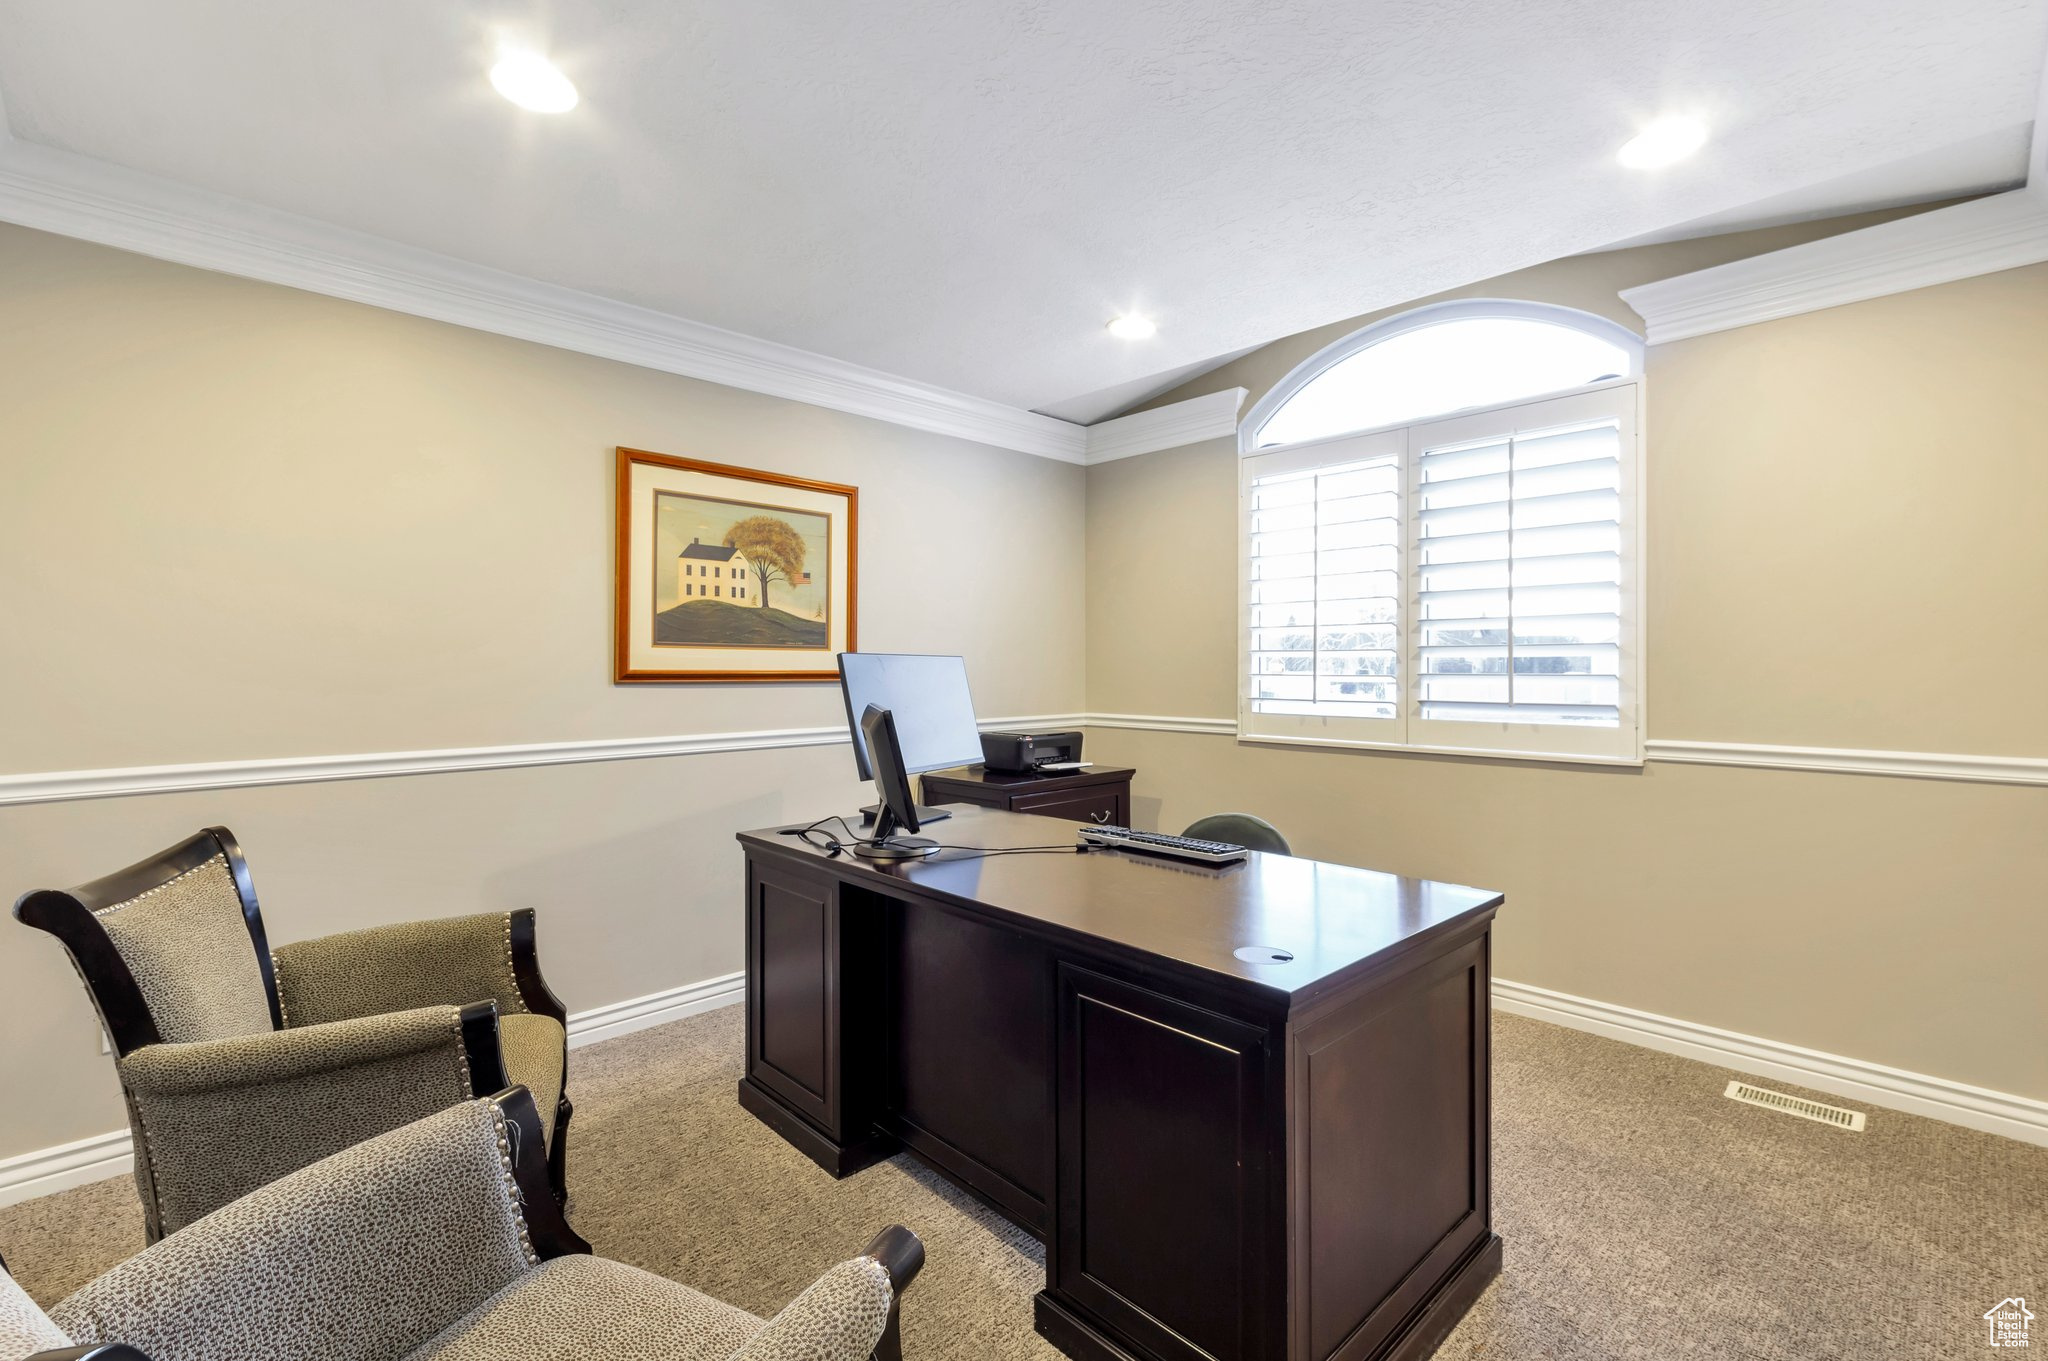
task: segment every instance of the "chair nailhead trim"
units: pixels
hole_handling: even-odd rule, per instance
[[[160,893],[186,878],[210,867],[217,861],[225,862],[224,856],[218,854],[142,893],[94,911],[94,917],[101,917],[115,913]]]
[[[511,1152],[511,1127],[502,1110],[495,1102],[486,1102],[490,1107],[496,1134],[496,1140],[508,1203],[514,1218],[520,1243],[529,1265],[538,1265],[539,1259],[533,1245],[524,1212],[523,1201],[514,1173]]]
[[[454,1011],[454,1033],[455,1043],[453,1047],[458,1077],[458,1085],[464,1100],[475,1098],[476,1094],[473,1089],[467,1051],[462,1032],[461,1010],[457,1007]]]
[[[291,1029],[291,1021],[285,991],[285,977],[281,957],[274,951],[270,955],[274,988],[276,994],[280,1019],[280,1029]]]
[[[503,961],[506,971],[505,977],[506,985],[503,995],[518,1005],[521,1012],[530,1010],[519,987],[516,967],[513,954],[512,931],[512,913],[508,912],[503,915]]]

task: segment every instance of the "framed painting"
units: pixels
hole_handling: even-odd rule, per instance
[[[614,682],[837,681],[835,653],[856,649],[857,488],[619,447],[617,452]]]

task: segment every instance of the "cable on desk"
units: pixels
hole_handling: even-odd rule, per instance
[[[858,836],[843,815],[830,815],[803,828],[786,831],[782,834],[796,837],[812,847],[836,855],[846,852],[849,842],[863,842],[868,840]],[[967,852],[946,862],[953,863],[959,860],[1011,854],[1078,853],[1082,848],[1080,844],[995,848],[965,846],[943,843],[933,843],[933,850]],[[817,837],[818,829],[836,822],[845,834],[845,840],[824,833],[822,840]]]

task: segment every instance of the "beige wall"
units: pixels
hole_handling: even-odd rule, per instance
[[[984,715],[1074,712],[1082,705],[1082,643],[1070,624],[1081,587],[1083,477],[1078,467],[0,226],[0,677],[0,773],[818,726],[844,722],[833,686],[615,686],[610,683],[613,446],[626,445],[856,484],[861,488],[860,641],[865,648],[965,653]],[[294,938],[412,916],[530,905],[540,908],[544,964],[573,1012],[678,986],[740,967],[737,829],[853,808],[861,793],[844,746],[0,808],[0,892],[71,883],[111,870],[209,822],[226,822],[244,841],[275,937]],[[121,1126],[117,1094],[80,987],[48,937],[0,923],[0,1158]]]
[[[852,482],[862,487],[864,646],[966,652],[984,715],[1091,711],[1227,717],[1234,703],[1235,446],[1225,439],[1080,472],[1069,466],[10,228],[0,228],[0,676],[0,773],[824,725],[840,721],[829,686],[612,687],[608,675],[612,446],[626,444]],[[1089,754],[1137,763],[1140,824],[1175,827],[1222,806],[1266,811],[1311,854],[1507,889],[1498,967],[1503,977],[2023,1094],[2048,1097],[2040,979],[2048,974],[2048,790],[1653,764],[1641,771],[1238,746],[1231,738],[1101,729]],[[2048,578],[2048,460],[2041,457],[2048,267],[2017,271],[1661,347],[1650,354],[1650,735],[1661,738],[2048,755],[2039,585]],[[537,906],[549,976],[575,1011],[688,983],[739,967],[735,829],[843,810],[861,796],[843,746],[0,807],[0,889],[77,882],[216,821],[241,834],[279,939],[434,913]],[[82,992],[48,939],[0,922],[0,1157],[120,1127],[119,1101]],[[1840,224],[1572,259],[1458,292],[1557,300],[1635,323],[1614,290],[1838,228]],[[1269,345],[1163,400],[1243,383],[1257,396],[1350,322]]]
[[[1650,602],[1653,732],[1689,739],[2030,756],[2048,753],[2048,460],[2048,266],[2034,266],[1656,347],[1649,355]],[[2013,792],[2046,814],[2047,790]]]
[[[1138,765],[1138,816],[1167,829],[1231,806],[1270,816],[1311,855],[1505,889],[1496,972],[1515,981],[2019,1094],[2048,1099],[2048,788],[1649,763],[1642,771],[1239,745],[1229,737],[1100,730],[1090,755]],[[1647,736],[1657,739],[2048,757],[2048,644],[2041,593],[2048,576],[2048,462],[2040,432],[2048,426],[2048,266],[2036,266],[1656,347],[1647,356]],[[1236,445],[1225,439],[1095,467],[1088,472],[1090,711],[1222,718],[1235,708]],[[1567,303],[1641,326],[1614,290],[1788,242],[1780,232],[1580,257],[1459,291]],[[1244,384],[1250,406],[1297,363],[1365,318],[1267,347],[1160,400]]]

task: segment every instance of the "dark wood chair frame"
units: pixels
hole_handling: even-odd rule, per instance
[[[69,951],[96,1004],[118,1057],[163,1041],[138,984],[95,912],[152,890],[220,855],[225,857],[240,899],[243,916],[264,982],[273,1030],[285,1027],[267,934],[246,860],[234,835],[224,826],[208,827],[172,848],[111,874],[68,890],[34,890],[20,897],[13,910],[18,921],[56,936]],[[510,950],[515,984],[526,1007],[565,1026],[564,1080],[547,1161],[556,1196],[566,1199],[566,1143],[573,1107],[567,1093],[566,1008],[544,982],[538,963],[533,909],[525,908],[510,913]],[[492,1092],[507,1087],[495,1002],[485,1001],[462,1007],[462,1035],[473,1092]]]
[[[524,1087],[514,1087],[493,1096],[507,1120],[513,1173],[536,1256],[542,1260],[592,1251],[590,1245],[569,1226],[537,1150],[543,1146],[540,1123],[531,1097]],[[901,1361],[900,1309],[902,1296],[923,1267],[926,1255],[921,1240],[904,1225],[891,1225],[877,1234],[860,1254],[877,1262],[887,1273],[893,1290],[883,1334],[872,1354],[873,1361]],[[27,1361],[53,1361],[53,1354],[43,1354]]]
[[[498,1091],[491,1099],[499,1106],[508,1127],[512,1173],[535,1257],[544,1261],[563,1256],[592,1253],[591,1245],[569,1225],[555,1189],[551,1159],[543,1154],[542,1127],[530,1092],[521,1085]],[[892,1288],[892,1298],[884,1333],[873,1352],[873,1361],[901,1361],[900,1312],[901,1297],[922,1268],[925,1254],[922,1243],[908,1228],[893,1224],[875,1236],[861,1254],[876,1261],[888,1273]],[[151,1361],[144,1352],[120,1342],[49,1350],[30,1355],[24,1361]]]

